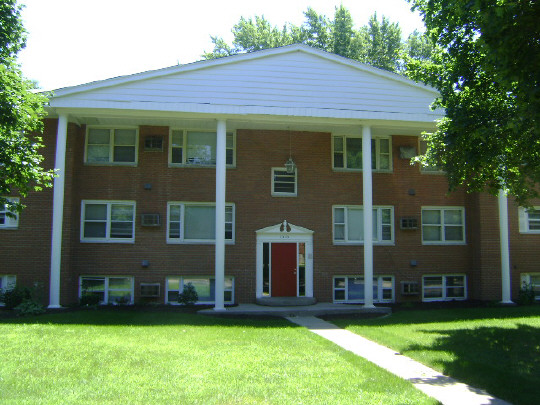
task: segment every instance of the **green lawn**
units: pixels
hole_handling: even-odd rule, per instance
[[[281,319],[224,319],[174,311],[115,309],[77,311],[14,319],[0,318],[0,404],[290,404],[433,404],[437,403],[398,378],[304,329]]]
[[[517,404],[531,404],[540,402],[540,306],[524,307],[480,308],[431,310],[418,310],[395,312],[392,316],[382,319],[334,318],[329,320],[339,326],[394,349],[435,369],[477,387],[484,388],[491,394]]]

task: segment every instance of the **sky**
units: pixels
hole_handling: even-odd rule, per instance
[[[130,74],[201,60],[201,53],[214,49],[210,36],[222,37],[230,44],[233,38],[231,30],[241,17],[250,18],[263,15],[271,24],[281,27],[288,22],[299,26],[305,21],[303,13],[309,6],[319,14],[333,18],[335,7],[343,4],[351,13],[356,28],[367,24],[369,17],[376,11],[379,19],[384,15],[392,22],[398,22],[405,37],[416,29],[423,31],[423,25],[420,15],[411,12],[409,3],[403,0],[187,0],[19,0],[19,4],[26,5],[22,12],[23,24],[28,32],[27,47],[17,55],[25,77],[36,81],[40,89],[49,90]]]

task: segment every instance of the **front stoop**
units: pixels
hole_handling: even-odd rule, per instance
[[[258,305],[276,307],[306,306],[312,305],[316,304],[316,299],[311,297],[265,297],[261,298],[256,298],[256,304]]]
[[[303,316],[348,315],[370,317],[377,317],[391,315],[391,308],[387,307],[382,307],[366,308],[362,305],[323,303],[317,303],[313,305],[293,306],[272,306],[252,304],[240,304],[236,306],[226,307],[224,311],[216,311],[212,309],[204,309],[197,312],[201,314],[216,316],[228,316],[232,317],[239,316],[271,316],[280,317]]]

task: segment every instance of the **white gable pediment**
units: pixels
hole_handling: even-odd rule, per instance
[[[267,50],[132,75],[58,90],[49,105],[58,108],[93,108],[179,112],[186,113],[242,114],[311,117],[422,121],[432,121],[441,115],[428,108],[438,93],[432,89],[415,83],[401,76],[302,45],[294,45],[287,47]]]
[[[256,231],[257,236],[288,236],[292,238],[302,236],[310,236],[314,233],[312,230],[291,224],[285,220],[281,223],[277,224],[273,226],[267,227]]]

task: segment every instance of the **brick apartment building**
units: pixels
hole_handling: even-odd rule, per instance
[[[526,211],[509,199],[459,190],[448,195],[446,177],[435,168],[423,169],[409,162],[422,148],[420,133],[432,130],[441,113],[428,108],[437,92],[402,77],[302,45],[285,47],[147,72],[57,90],[51,100],[43,136],[45,167],[60,169],[54,188],[31,194],[24,202],[28,207],[14,220],[0,210],[0,286],[43,284],[50,307],[75,304],[85,294],[98,295],[103,303],[175,302],[184,285],[192,282],[199,294],[199,302],[215,304],[217,310],[229,303],[248,303],[267,296],[312,297],[321,302],[376,303],[473,299],[507,301],[516,295],[523,281],[540,287],[540,207]],[[499,242],[508,233],[510,243]]]

